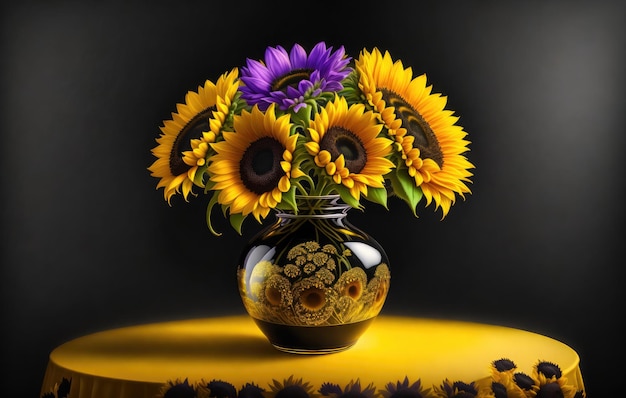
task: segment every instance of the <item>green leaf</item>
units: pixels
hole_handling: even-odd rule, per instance
[[[308,126],[311,119],[311,114],[314,108],[310,105],[301,108],[296,112],[292,114],[291,118],[292,122],[296,125],[298,124],[302,126]]]
[[[352,196],[349,189],[342,185],[337,185],[336,189],[339,194],[341,198],[344,202],[352,207],[357,209],[361,208],[360,202]]]
[[[415,217],[417,217],[416,209],[418,204],[422,198],[423,194],[420,188],[416,186],[413,177],[410,176],[406,170],[398,170],[398,172],[392,174],[390,179],[394,193],[409,205]]]
[[[376,188],[368,187],[368,193],[366,197],[367,199],[384,207],[388,210],[387,201],[387,197],[388,197],[386,188]]]
[[[207,170],[208,166],[209,165],[205,165],[203,166],[198,168],[198,169],[195,174],[193,182],[196,186],[198,186],[202,187],[205,179],[205,174]]]
[[[231,226],[236,230],[239,235],[242,235],[242,224],[246,217],[244,216],[240,213],[235,213],[237,214],[231,214],[229,218]]]
[[[207,204],[206,219],[207,225],[210,231],[216,236],[220,236],[223,234],[216,232],[212,225],[211,219],[211,215],[213,207],[218,203],[217,200],[217,193],[214,192],[212,195],[208,205]]]
[[[286,209],[293,210],[296,214],[297,212],[297,206],[295,196],[296,190],[296,186],[292,184],[289,191],[285,193],[282,194],[282,199],[278,207],[282,209]]]
[[[205,184],[205,187],[204,192],[207,193],[211,191],[215,185],[215,184],[217,184],[210,180],[207,180]]]

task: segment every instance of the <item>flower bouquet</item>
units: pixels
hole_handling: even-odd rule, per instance
[[[165,120],[152,153],[157,159],[148,169],[159,181],[156,189],[163,188],[164,197],[170,204],[172,196],[181,193],[186,201],[196,188],[209,195],[207,222],[211,231],[218,235],[211,222],[212,209],[218,205],[239,234],[243,222],[249,214],[261,223],[272,209],[298,211],[296,196],[318,196],[336,194],[351,207],[363,209],[363,199],[386,207],[388,196],[395,196],[403,200],[416,216],[420,200],[441,210],[444,218],[457,198],[468,194],[472,165],[465,156],[469,142],[454,113],[446,108],[446,97],[432,91],[425,74],[414,77],[411,69],[376,48],[370,51],[363,49],[356,59],[349,57],[342,46],[335,50],[321,41],[308,52],[297,43],[288,51],[280,46],[266,48],[264,60],[247,59],[246,65],[226,72],[214,82],[208,80],[195,91],[188,92],[183,103],[179,103],[170,120]]]

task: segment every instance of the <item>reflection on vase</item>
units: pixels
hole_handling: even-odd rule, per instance
[[[283,212],[277,213],[277,221],[253,238],[242,254],[238,272],[238,283],[244,307],[273,345],[280,350],[297,353],[325,353],[341,351],[353,345],[381,311],[389,290],[390,274],[387,257],[381,246],[367,234],[348,223],[346,219],[349,206],[341,202],[337,194],[323,197],[298,197],[298,214]]]

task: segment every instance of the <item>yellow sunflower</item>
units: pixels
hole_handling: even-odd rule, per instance
[[[364,104],[354,104],[349,107],[345,98],[336,96],[334,102],[328,102],[311,123],[309,128],[310,140],[305,146],[309,154],[314,157],[314,161],[317,166],[324,169],[327,175],[331,176],[334,182],[347,188],[354,199],[359,200],[361,194],[367,196],[368,187],[379,188],[384,188],[384,176],[395,166],[386,156],[390,154],[391,140],[379,136],[382,126],[372,111],[365,111]]]
[[[213,117],[209,120],[209,131],[205,131],[199,139],[192,139],[191,144],[192,150],[183,152],[183,161],[191,167],[188,173],[189,178],[198,186],[204,187],[205,180],[203,179],[210,158],[214,153],[209,144],[216,142],[221,135],[228,118],[232,115],[233,111],[234,101],[239,87],[238,72],[238,68],[233,68],[230,72],[222,74],[216,83],[216,89],[217,97],[215,107],[215,111],[212,112]]]
[[[433,202],[436,209],[441,207],[444,218],[454,203],[456,196],[471,193],[466,183],[471,182],[470,178],[473,174],[469,170],[475,167],[464,155],[468,150],[469,141],[465,140],[467,133],[456,123],[458,119],[451,110],[445,110],[447,97],[432,93],[432,86],[427,86],[426,74],[414,78],[411,67],[404,68],[400,60],[394,62],[388,52],[383,55],[376,47],[371,53],[364,49],[355,64],[359,77],[359,87],[362,91],[395,142],[398,153],[397,167],[402,166],[421,190],[426,200],[426,206]]]
[[[514,378],[516,374],[513,371],[509,372],[504,372],[494,373],[491,380],[492,380],[488,387],[494,392],[500,392],[505,393],[507,398],[509,397],[514,398],[528,398],[527,393],[521,387],[516,384]],[[535,390],[529,390],[529,394]]]
[[[244,110],[241,114],[234,116],[234,132],[222,132],[224,140],[210,145],[217,152],[208,168],[213,185],[212,189],[219,192],[217,202],[230,210],[230,214],[252,215],[260,222],[282,199],[282,194],[288,192],[291,187],[290,179],[301,176],[302,172],[296,167],[292,168],[293,154],[296,148],[297,135],[290,135],[292,125],[288,114],[276,117],[275,108],[272,104],[265,113],[260,111],[256,105],[250,112]]]
[[[172,196],[181,191],[186,201],[194,185],[204,186],[202,179],[195,181],[198,169],[206,166],[209,148],[209,143],[213,142],[220,133],[224,123],[230,112],[230,108],[238,87],[238,70],[234,69],[219,78],[217,84],[206,79],[204,86],[198,86],[198,91],[190,91],[186,94],[184,103],[176,104],[177,111],[172,113],[172,118],[164,121],[161,130],[161,134],[156,140],[158,145],[152,149],[152,154],[157,158],[148,169],[153,177],[160,178],[156,189],[164,188],[164,197],[170,203]]]
[[[539,388],[537,395],[541,397],[542,393],[546,395],[550,392],[555,396],[559,393],[566,398],[573,398],[577,392],[575,386],[568,384],[568,380],[562,373],[560,368],[557,364],[550,362],[541,360],[534,364],[532,374],[534,379],[538,382]]]

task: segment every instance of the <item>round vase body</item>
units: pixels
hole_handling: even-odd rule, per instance
[[[305,354],[318,354],[342,351],[353,345],[380,312],[386,299],[390,283],[390,273],[387,255],[379,243],[367,234],[349,223],[346,218],[350,206],[341,202],[338,195],[323,196],[302,196],[297,198],[298,214],[279,211],[275,223],[265,228],[251,240],[242,252],[237,272],[239,288],[244,307],[273,346],[282,351]]]

